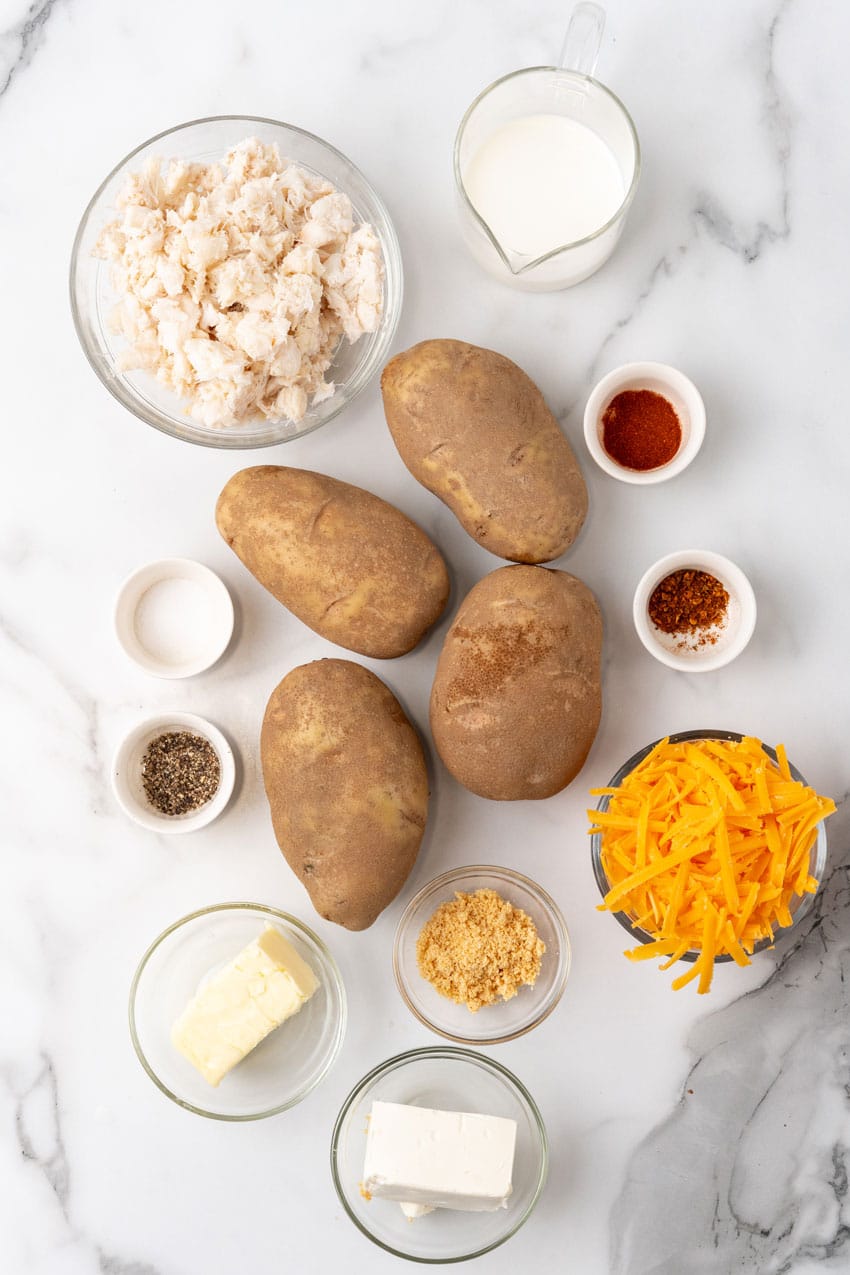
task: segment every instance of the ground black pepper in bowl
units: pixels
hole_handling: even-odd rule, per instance
[[[220,784],[221,770],[218,756],[208,739],[186,731],[164,733],[151,740],[146,749],[141,762],[142,781],[145,793],[152,806],[163,815],[179,816],[198,809],[214,797]]]

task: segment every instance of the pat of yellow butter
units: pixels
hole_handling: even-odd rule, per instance
[[[204,983],[173,1026],[172,1043],[212,1086],[217,1086],[223,1077],[270,1033],[299,1011],[320,985],[314,972],[276,928],[268,925],[258,938],[246,947],[225,967]]]

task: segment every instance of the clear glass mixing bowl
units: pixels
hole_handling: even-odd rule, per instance
[[[139,146],[118,163],[96,191],[84,213],[73,246],[70,271],[70,300],[75,327],[88,361],[109,392],[133,414],[155,428],[180,440],[217,448],[245,449],[269,446],[303,436],[337,416],[386,362],[401,310],[403,291],[402,262],[397,237],[384,203],[357,167],[338,150],[306,131],[278,121],[250,116],[220,116],[196,120],[162,132]],[[109,315],[118,299],[111,285],[111,264],[91,255],[102,228],[115,216],[115,199],[130,173],[138,172],[153,156],[207,163],[222,159],[229,149],[251,136],[278,146],[281,156],[324,177],[350,197],[357,220],[372,224],[381,246],[384,268],[383,310],[378,329],[352,344],[342,339],[326,376],[337,385],[333,396],[309,408],[301,421],[253,419],[237,426],[213,429],[190,419],[185,402],[146,371],[118,371],[115,358],[126,345],[125,338],[110,331]]]

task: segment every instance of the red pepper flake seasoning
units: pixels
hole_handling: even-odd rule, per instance
[[[656,586],[649,600],[648,610],[650,619],[657,628],[669,635],[698,636],[697,645],[712,644],[717,641],[717,632],[710,632],[725,622],[729,600],[728,592],[719,580],[707,572],[689,569],[681,569],[669,574]]]
[[[602,415],[603,447],[610,457],[623,467],[638,471],[648,471],[664,465],[673,459],[681,445],[682,431],[678,416],[672,404],[660,394],[649,390],[626,390],[615,396]]]

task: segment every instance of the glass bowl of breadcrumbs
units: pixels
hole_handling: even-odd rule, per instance
[[[527,877],[507,867],[478,865],[453,869],[435,878],[420,890],[405,909],[396,932],[393,951],[394,974],[401,996],[415,1017],[434,1032],[454,1042],[473,1045],[500,1044],[531,1031],[550,1014],[561,999],[569,973],[571,952],[564,916],[546,890]]]

